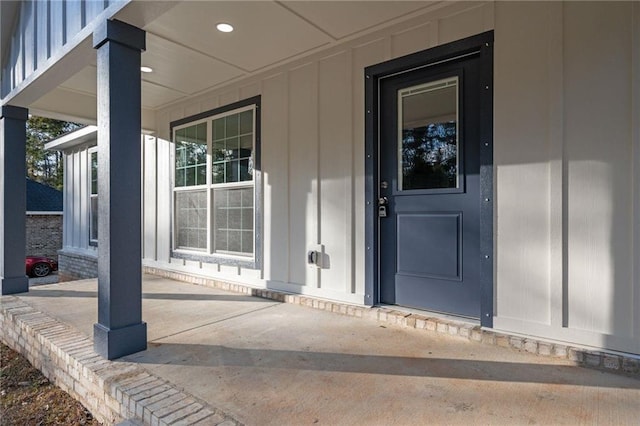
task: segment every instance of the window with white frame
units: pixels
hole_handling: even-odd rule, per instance
[[[97,244],[98,240],[98,170],[97,147],[96,147],[89,150],[90,176],[90,183],[89,187],[90,191],[90,203],[89,240],[91,244]]]
[[[238,107],[230,106],[212,111],[210,115],[196,117],[191,121],[186,119],[173,126],[173,139],[175,143],[174,208],[174,251],[232,259],[255,260],[255,211],[254,206],[255,190],[256,128],[257,103],[242,102]]]

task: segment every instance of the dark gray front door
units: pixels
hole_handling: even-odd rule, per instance
[[[380,302],[394,304],[477,318],[481,315],[480,190],[480,101],[481,91],[479,54],[464,57],[382,78],[379,87],[379,199],[380,207],[379,228]]]

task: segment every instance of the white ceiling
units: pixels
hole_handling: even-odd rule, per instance
[[[154,72],[142,75],[143,108],[149,110],[157,109],[184,98],[221,85],[230,80],[244,77],[301,57],[309,52],[333,46],[349,38],[362,35],[409,15],[413,16],[425,8],[440,2],[428,1],[183,1],[142,26],[147,33],[147,48],[142,57],[142,64],[153,68]],[[65,82],[55,93],[70,93],[76,96],[96,97],[96,70],[94,62]],[[230,22],[236,29],[231,33],[219,33],[214,26],[220,22]],[[139,10],[141,4],[152,8],[153,2],[136,2]],[[38,101],[32,108],[45,109]],[[124,10],[120,19],[127,20],[126,10]],[[46,103],[51,103],[52,93]]]

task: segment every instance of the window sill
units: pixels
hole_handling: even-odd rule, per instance
[[[191,252],[182,250],[171,250],[171,257],[185,260],[202,262],[203,263],[236,266],[249,269],[259,269],[259,265],[254,258],[246,258],[208,254],[203,254],[195,252]]]

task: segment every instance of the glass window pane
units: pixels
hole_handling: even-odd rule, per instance
[[[206,183],[206,165],[201,165],[196,167],[196,185],[205,185]]]
[[[250,135],[245,135],[240,137],[240,147],[241,151],[240,153],[240,157],[249,157],[251,154],[253,146],[253,138],[252,134],[248,134]]]
[[[222,189],[214,189],[214,206],[215,214],[214,231],[216,238],[214,244],[214,252],[248,256],[253,255],[253,195],[253,187],[244,188]]]
[[[90,211],[91,216],[90,237],[91,240],[98,240],[98,196],[92,196],[91,199],[91,213]]]
[[[190,143],[196,143],[197,139],[197,126],[191,126],[184,129],[185,135],[185,142]]]
[[[227,116],[225,120],[226,120],[226,136],[227,138],[237,136],[239,133],[239,115],[237,114],[232,114],[234,115]]]
[[[228,250],[232,252],[238,252],[238,253],[242,252],[241,241],[241,232],[237,230],[233,230],[231,228],[228,232]]]
[[[224,183],[225,181],[225,163],[221,162],[222,163],[214,163],[212,166],[212,182],[213,184],[220,183]]]
[[[98,169],[97,171],[98,165],[97,152],[92,152],[90,156],[91,164],[91,194],[94,195],[98,193]]]
[[[228,205],[230,208],[241,207],[242,205],[242,190],[229,190],[231,191],[227,191],[228,197]]]
[[[240,134],[245,135],[243,134],[248,134],[253,132],[253,110],[248,110],[240,113]]]
[[[212,160],[215,161],[222,161],[224,160],[226,156],[225,147],[225,141],[223,140],[214,140],[212,146]]]
[[[203,179],[198,169],[201,167],[206,169],[207,155],[207,144],[206,140],[207,124],[206,122],[180,129],[175,132],[176,161],[175,165],[176,177],[176,187],[181,186],[202,185],[206,184],[206,171],[204,172],[205,178]],[[182,170],[184,174],[184,178],[178,176]]]
[[[199,124],[196,127],[196,138],[197,142],[205,145],[206,147],[207,133],[207,124],[208,123],[204,122]]]
[[[217,119],[213,121],[213,139],[216,140],[222,140],[226,137],[225,130],[225,122],[224,118],[220,119]]]
[[[238,230],[242,229],[243,222],[242,221],[242,208],[230,208],[228,216],[229,220],[228,221],[228,228],[232,230]]]
[[[240,170],[240,181],[245,181],[252,180],[253,176],[252,177],[253,171],[251,165],[251,161],[247,159],[248,160],[240,160],[239,164]]]
[[[194,167],[187,167],[185,170],[186,186],[192,186],[196,184],[196,168]]]
[[[185,129],[183,128],[175,131],[175,139],[176,143],[180,142],[181,143],[185,141]]]
[[[240,141],[239,137],[233,137],[227,139],[226,142],[227,158],[230,159],[237,159],[239,155],[239,145]]]
[[[175,186],[177,187],[181,187],[185,185],[185,174],[184,169],[178,169],[180,170],[176,170],[175,181]]]
[[[243,231],[242,234],[242,250],[243,252],[252,253],[253,251],[253,243],[254,239],[253,237],[253,233],[249,231]]]
[[[253,209],[243,208],[242,211],[242,228],[245,229],[253,229]]]
[[[398,108],[401,127],[399,131],[399,172],[400,190],[451,188],[457,188],[459,179],[458,155],[459,145],[457,125],[458,121],[458,78],[454,77],[400,90]]]
[[[216,232],[215,237],[215,243],[216,251],[220,252],[224,251],[228,251],[227,234],[227,232],[225,228],[224,230],[220,230]]]
[[[225,162],[224,172],[221,171],[222,166],[214,166],[213,173],[212,184],[253,180],[253,164],[252,159],[254,139],[253,130],[254,110],[248,110],[240,113],[230,115],[213,121],[214,139],[212,143],[212,162],[217,163]],[[240,163],[236,160],[249,160]]]
[[[207,198],[206,191],[200,191],[176,192],[175,207],[176,239],[178,248],[184,248],[198,250],[206,250],[207,224],[206,218],[207,214]]]
[[[238,168],[239,162],[235,160],[224,163],[226,164],[225,165],[225,173],[226,177],[225,182],[229,183],[230,182],[239,182],[238,177],[239,179],[238,172],[239,172]]]

